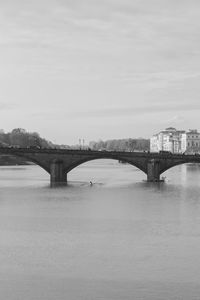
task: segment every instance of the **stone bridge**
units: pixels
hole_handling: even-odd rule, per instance
[[[98,159],[112,159],[126,162],[142,170],[147,176],[147,181],[156,182],[160,180],[160,175],[167,170],[176,165],[187,163],[200,163],[200,155],[189,155],[179,154],[161,153],[139,152],[129,152],[107,151],[78,150],[52,149],[42,149],[2,147],[0,150],[0,155],[11,155],[25,158],[26,160],[34,163],[40,166],[50,174],[50,178],[51,184],[67,182],[67,175],[71,170],[85,162]]]

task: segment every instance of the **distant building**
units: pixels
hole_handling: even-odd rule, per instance
[[[200,133],[195,129],[189,129],[189,131],[182,134],[181,147],[181,151],[183,152],[187,152],[192,153],[199,152],[200,150]]]
[[[150,140],[150,151],[153,152],[165,151],[169,151],[173,153],[178,153],[182,152],[182,146],[181,148],[182,139],[182,135],[186,132],[183,130],[176,130],[175,128],[171,127],[164,129],[157,134],[153,135],[151,139]]]
[[[157,134],[153,135],[150,139],[150,151],[153,152],[159,152],[161,148],[160,144],[159,143],[159,134]]]

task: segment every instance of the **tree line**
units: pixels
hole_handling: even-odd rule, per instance
[[[0,146],[5,146],[3,147],[9,146],[26,148],[29,147],[50,148],[67,149],[75,149],[81,147],[78,145],[71,146],[65,145],[61,145],[55,144],[41,137],[40,137],[39,133],[35,132],[29,132],[22,128],[16,128],[9,132],[5,133],[3,129],[0,130]],[[148,151],[150,148],[150,140],[142,138],[135,139],[129,138],[127,139],[112,139],[104,141],[101,140],[97,141],[90,141],[89,146],[85,146],[86,150],[88,147],[92,150],[96,150],[101,151],[101,150],[112,151]]]
[[[3,147],[9,146],[26,148],[29,147],[49,148],[67,148],[67,146],[61,145],[57,145],[53,143],[52,142],[40,137],[40,135],[36,132],[27,132],[25,129],[21,128],[16,128],[9,132],[5,133],[3,129],[0,130],[0,146],[5,146]]]
[[[148,139],[139,138],[137,139],[127,138],[129,139],[113,139],[104,141],[100,140],[96,142],[97,141],[91,141],[89,144],[89,148],[93,150],[104,151],[102,150],[111,151],[149,151],[150,149],[150,140]]]

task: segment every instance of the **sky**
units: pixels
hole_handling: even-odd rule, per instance
[[[77,144],[81,138],[87,143],[92,140],[119,138],[132,138],[143,137],[147,138],[165,128],[171,126],[181,129],[200,128],[200,0],[5,0],[0,0],[0,112],[1,128],[7,131],[20,127],[32,132],[36,131],[44,138],[60,144]]]

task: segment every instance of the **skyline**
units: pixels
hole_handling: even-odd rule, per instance
[[[195,0],[190,1],[154,0],[133,1],[129,0],[100,0],[36,1],[32,3],[22,0],[10,0],[5,2],[0,0],[0,39],[0,80],[1,90],[0,107],[2,128],[6,131],[19,127],[26,128],[27,131],[36,131],[43,137],[60,144],[77,144],[80,137],[88,141],[100,139],[150,137],[159,129],[171,126],[183,128],[200,128],[199,114],[200,106],[198,99],[200,92],[199,78],[200,52],[199,26],[200,4]]]
[[[161,133],[166,132],[170,133],[170,132],[190,134],[192,133],[195,134],[200,134],[198,130],[199,129],[189,129],[169,127],[168,128],[158,129],[157,130],[152,136],[142,137],[143,136],[133,137],[121,137],[117,139],[111,138],[107,140],[105,140],[101,139],[101,138],[88,141],[87,141],[83,138],[79,138],[79,140],[74,144],[64,144],[62,143],[57,145],[74,146],[79,146],[79,145],[83,146],[87,146],[91,143],[107,142],[112,141],[116,141],[133,140],[148,140],[150,141],[153,137],[157,136]],[[55,143],[51,140],[48,140],[45,136],[41,136],[40,132],[30,131],[28,131],[24,128],[15,128],[10,131],[5,131],[4,129],[0,129],[0,133],[3,134],[11,134],[13,130],[14,131],[19,130],[26,135],[27,134],[29,134],[35,136],[35,134],[46,141],[54,144]]]

